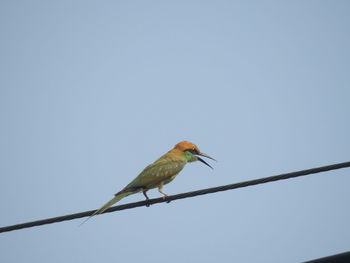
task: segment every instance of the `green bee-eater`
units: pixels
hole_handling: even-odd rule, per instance
[[[86,219],[83,223],[90,218],[95,215],[102,213],[111,206],[126,196],[140,192],[142,192],[148,201],[147,190],[154,188],[158,188],[158,190],[165,198],[169,195],[164,192],[163,187],[164,185],[169,183],[175,178],[188,162],[199,161],[212,168],[209,164],[198,156],[201,156],[216,160],[211,157],[203,153],[201,153],[197,146],[190,142],[182,141],[175,145],[174,148],[169,151],[153,163],[146,167],[136,178],[120,191],[116,193],[114,198],[109,201],[99,209],[94,212],[91,216]]]

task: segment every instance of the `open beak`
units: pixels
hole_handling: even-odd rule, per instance
[[[202,159],[203,158],[198,157],[198,155],[201,156],[208,158],[212,160],[216,161],[215,159],[203,153],[199,153],[195,155],[197,155],[198,162],[199,161],[203,163],[213,169],[213,167],[207,163],[207,162]]]

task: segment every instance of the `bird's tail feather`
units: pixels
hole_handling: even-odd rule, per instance
[[[97,210],[80,224],[81,225],[83,224],[92,217],[99,214],[103,213],[105,211],[114,204],[119,201],[123,198],[129,195],[135,193],[133,192],[124,192],[120,191],[122,192],[117,193],[114,198],[109,201],[100,208]]]

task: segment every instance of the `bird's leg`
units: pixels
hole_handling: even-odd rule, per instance
[[[165,184],[161,183],[158,187],[158,191],[162,194],[163,194],[163,199],[166,200],[166,199],[169,195],[163,190],[163,185]],[[171,200],[167,200],[167,203],[171,202],[169,201]]]
[[[142,192],[145,197],[147,202],[146,206],[149,207],[150,205],[149,200],[150,200],[146,193],[148,190],[149,189],[146,189],[142,188]]]

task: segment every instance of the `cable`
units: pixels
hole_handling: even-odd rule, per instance
[[[350,162],[342,162],[344,163],[339,163],[320,167],[293,172],[267,177],[252,180],[231,184],[210,188],[178,194],[169,196],[165,201],[163,198],[150,199],[149,201],[142,201],[115,206],[108,209],[103,213],[112,212],[129,209],[137,207],[145,206],[148,204],[153,204],[166,202],[202,195],[241,188],[265,183],[270,182],[318,173],[333,170],[350,167]],[[35,221],[19,224],[3,227],[0,228],[0,233],[5,232],[21,229],[42,225],[65,221],[84,217],[89,216],[97,210],[88,211],[72,214],[56,217]]]
[[[349,263],[350,261],[350,251],[346,252],[338,254],[325,257],[316,259],[309,261],[303,262],[306,263],[335,263],[333,262],[342,263]]]

